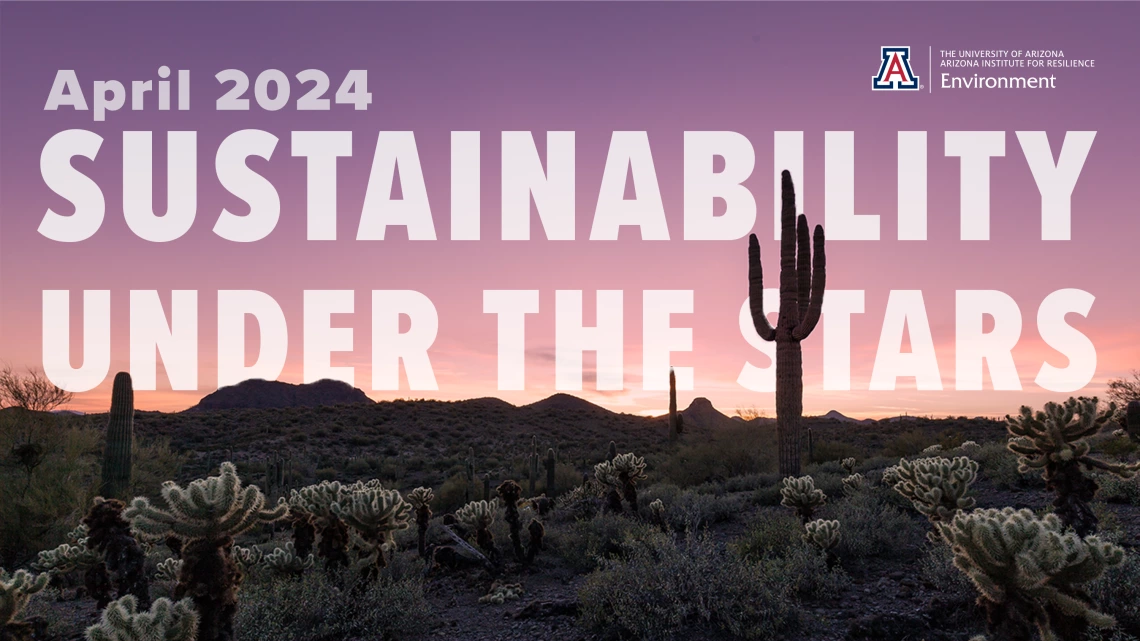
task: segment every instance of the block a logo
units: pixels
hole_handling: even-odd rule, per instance
[[[919,90],[919,77],[914,74],[910,62],[910,46],[882,46],[881,51],[881,63],[878,72],[872,79],[872,90]]]

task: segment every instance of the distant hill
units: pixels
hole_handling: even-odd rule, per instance
[[[613,412],[579,397],[564,393],[557,393],[549,397],[522,407],[538,410],[573,411],[601,412],[609,414]]]
[[[201,399],[198,404],[185,411],[189,412],[232,409],[257,409],[311,407],[346,404],[365,403],[370,404],[375,403],[364,392],[343,382],[326,379],[307,384],[297,384],[259,379],[251,379],[232,386],[223,387]]]
[[[839,420],[837,421],[852,423],[870,423],[874,421],[867,419],[857,419],[849,417],[835,410],[831,410],[818,418],[824,419]]]
[[[737,422],[722,413],[714,407],[709,399],[702,397],[698,397],[693,400],[687,408],[680,412],[684,417],[684,428],[699,428],[714,429],[733,426],[738,424]]]

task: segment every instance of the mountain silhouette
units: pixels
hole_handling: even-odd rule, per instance
[[[201,399],[198,404],[186,410],[187,412],[245,408],[263,409],[274,408],[309,407],[358,403],[375,403],[364,392],[343,382],[327,379],[305,384],[297,384],[259,379],[250,379],[232,386],[223,387]]]

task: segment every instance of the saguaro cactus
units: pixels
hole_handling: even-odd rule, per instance
[[[553,499],[556,494],[556,465],[557,463],[556,454],[553,448],[548,448],[547,454],[543,464],[546,471],[546,483],[545,494]]]
[[[529,496],[532,497],[536,496],[536,486],[540,462],[540,458],[537,443],[537,437],[532,435],[532,451],[528,458],[530,464],[529,487]]]
[[[189,599],[173,602],[165,598],[158,599],[148,611],[138,612],[138,604],[134,597],[128,595],[110,604],[103,612],[100,622],[86,630],[87,641],[194,641],[197,633],[199,617]]]
[[[683,422],[684,416],[677,411],[676,379],[674,369],[670,367],[669,380],[670,389],[669,406],[669,440],[676,441],[683,432]]]
[[[1106,412],[1097,412],[1098,398],[1069,398],[1064,404],[1047,403],[1042,411],[1034,412],[1027,406],[1022,407],[1018,417],[1006,417],[1006,426],[1011,436],[1007,447],[1019,456],[1019,468],[1023,473],[1033,469],[1040,469],[1048,488],[1057,494],[1053,503],[1057,515],[1065,525],[1071,527],[1082,537],[1097,531],[1098,521],[1089,504],[1093,499],[1098,488],[1097,482],[1082,472],[1082,467],[1088,470],[1097,469],[1126,479],[1135,476],[1140,469],[1140,463],[1122,464],[1109,463],[1090,456],[1090,445],[1085,439],[1101,430],[1115,413],[1115,405],[1111,404]]]
[[[182,557],[184,561],[174,598],[191,597],[200,616],[200,627],[197,641],[234,641],[233,623],[237,605],[237,592],[242,580],[242,573],[234,561],[232,551],[235,537],[261,524],[281,520],[289,509],[283,499],[275,508],[266,509],[265,497],[256,485],[243,486],[232,463],[226,462],[220,466],[220,476],[192,481],[185,489],[170,481],[163,484],[162,495],[166,508],[153,507],[145,497],[135,498],[123,514],[141,532],[152,537],[174,536],[183,542]]]
[[[1114,618],[1094,610],[1080,586],[1097,578],[1107,568],[1122,563],[1124,550],[1095,536],[1081,537],[1072,532],[1062,533],[1062,523],[1054,513],[1039,518],[1029,509],[1003,508],[960,512],[949,522],[936,522],[942,538],[951,545],[955,565],[969,577],[980,594],[979,603],[987,612],[989,630],[995,639],[1014,641],[1080,639],[1088,626],[1112,627]]]
[[[801,466],[801,427],[803,404],[802,359],[801,342],[812,333],[820,317],[826,278],[823,228],[817,224],[814,231],[814,262],[809,244],[808,224],[805,215],[796,216],[795,193],[790,173],[784,170],[781,177],[782,203],[780,294],[779,318],[776,327],[772,327],[763,311],[763,282],[760,249],[755,233],[749,237],[749,304],[754,326],[761,339],[776,342],[776,407],[780,473],[785,476],[798,476]]]
[[[133,426],[134,410],[132,381],[129,372],[119,372],[114,378],[103,459],[101,495],[108,498],[127,498],[131,479],[134,435]]]

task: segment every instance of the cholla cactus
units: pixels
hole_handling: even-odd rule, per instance
[[[479,602],[500,605],[504,603],[508,600],[516,600],[520,598],[524,592],[521,584],[503,584],[495,583],[487,594],[479,598]]]
[[[124,513],[139,530],[153,536],[173,536],[182,542],[182,557],[185,563],[174,593],[176,598],[191,596],[201,619],[197,641],[232,641],[238,589],[242,579],[241,571],[233,559],[232,548],[235,537],[261,524],[281,520],[289,508],[282,500],[275,508],[267,509],[265,497],[256,485],[243,486],[232,462],[221,463],[219,476],[196,480],[184,488],[170,481],[163,484],[162,496],[167,508],[153,507],[146,498],[136,498]]]
[[[803,535],[804,541],[816,547],[825,552],[832,550],[838,543],[840,539],[840,523],[836,520],[830,520],[818,519],[805,524],[805,531]]]
[[[287,542],[284,548],[279,547],[269,554],[262,557],[261,562],[264,566],[276,574],[283,576],[298,577],[305,571],[312,568],[315,562],[314,556],[310,554],[304,557],[297,555],[293,542]]]
[[[231,550],[232,557],[239,567],[244,571],[254,567],[260,563],[264,557],[263,551],[256,547],[245,547],[234,545]]]
[[[855,474],[856,460],[854,457],[849,457],[842,459],[840,463],[842,468],[850,475]]]
[[[31,624],[21,620],[21,614],[31,596],[43,590],[49,583],[50,575],[46,573],[34,575],[24,570],[18,570],[10,576],[0,568],[0,638],[16,640],[31,639]]]
[[[432,489],[425,487],[416,487],[406,498],[415,511],[418,534],[418,552],[421,557],[427,558],[426,536],[430,523],[433,514],[429,504],[435,499]]]
[[[920,453],[924,456],[931,456],[942,452],[944,450],[940,444],[934,444],[923,449]]]
[[[411,507],[397,491],[381,489],[377,484],[372,486],[360,486],[341,502],[333,503],[331,507],[332,512],[343,521],[358,532],[361,538],[366,544],[366,560],[361,570],[373,578],[382,567],[386,567],[387,563],[384,551],[394,543],[393,532],[410,527]]]
[[[516,559],[520,561],[525,560],[525,552],[522,545],[521,534],[521,518],[518,508],[518,502],[521,495],[521,486],[515,481],[508,479],[502,483],[496,488],[496,492],[502,500],[504,507],[504,519],[508,523],[511,543]]]
[[[86,634],[88,641],[194,641],[197,633],[199,618],[189,598],[175,603],[165,598],[157,599],[149,611],[139,612],[136,599],[129,595],[109,604],[103,612],[100,623],[87,629]]]
[[[950,544],[954,555],[954,564],[970,578],[980,594],[979,603],[987,610],[989,630],[995,638],[1019,640],[1032,638],[1035,630],[1043,641],[1080,638],[1085,626],[1108,627],[1114,625],[1113,618],[1093,609],[1079,586],[1100,576],[1106,568],[1120,564],[1125,557],[1122,549],[1095,536],[1081,537],[1072,532],[1063,533],[1061,520],[1053,513],[1040,518],[1028,509],[1003,508],[960,512],[949,522],[936,523],[942,538]]]
[[[273,508],[266,508],[266,499],[256,485],[243,486],[233,463],[226,462],[221,464],[219,476],[196,480],[183,489],[172,481],[164,482],[161,493],[167,509],[153,506],[146,497],[136,497],[124,514],[140,530],[152,536],[175,536],[187,544],[200,541],[230,543],[233,538],[259,525],[279,520],[286,514],[287,506],[283,501]]]
[[[128,594],[133,595],[141,607],[148,608],[150,604],[149,579],[146,570],[146,556],[132,530],[132,525],[124,517],[126,506],[122,501],[97,497],[82,521],[87,529],[86,546],[101,556],[103,562],[90,568],[85,572],[85,582],[92,597],[96,599],[98,608],[105,608],[111,601],[111,587],[115,588],[115,598],[120,598]]]
[[[968,495],[970,485],[975,481],[979,464],[966,456],[949,459],[942,457],[917,459],[912,462],[902,458],[897,467],[898,481],[894,486],[895,490],[913,503],[916,509],[932,522],[950,521],[959,510],[971,509],[975,504],[974,498]]]
[[[493,556],[496,552],[493,536],[489,529],[495,518],[498,508],[497,498],[490,501],[482,500],[471,502],[456,511],[455,516],[460,523],[476,532],[476,540],[478,545]]]
[[[184,563],[181,559],[172,558],[168,558],[163,561],[159,562],[156,567],[156,578],[160,581],[171,583],[176,583],[179,579],[180,574]]]
[[[800,517],[802,522],[806,524],[811,518],[815,509],[823,505],[826,501],[826,496],[823,491],[816,488],[814,484],[814,480],[810,475],[801,477],[785,477],[782,482],[781,494],[782,498],[781,505],[794,509]]]
[[[41,572],[47,572],[54,575],[61,575],[76,571],[85,571],[103,562],[102,556],[97,552],[87,547],[87,541],[85,537],[74,544],[64,543],[54,549],[39,552],[37,560],[33,565],[34,569]]]
[[[1019,468],[1023,473],[1035,469],[1040,470],[1048,488],[1056,493],[1054,503],[1055,511],[1065,525],[1071,527],[1081,536],[1096,532],[1098,522],[1089,505],[1098,489],[1097,483],[1082,472],[1082,467],[1086,470],[1100,470],[1126,479],[1134,476],[1140,468],[1140,462],[1128,464],[1109,463],[1090,456],[1090,447],[1085,438],[1099,432],[1115,413],[1115,404],[1110,404],[1106,412],[1097,413],[1098,398],[1069,398],[1064,404],[1047,403],[1042,411],[1033,412],[1029,407],[1023,406],[1018,417],[1006,416],[1006,427],[1011,436],[1007,447],[1019,456]]]
[[[850,496],[858,493],[864,490],[868,487],[868,483],[862,474],[858,473],[853,473],[842,480],[844,493]]]
[[[980,449],[981,446],[976,442],[972,440],[966,440],[959,445],[956,449],[963,451],[968,451]]]
[[[881,481],[884,486],[893,488],[895,484],[899,482],[898,466],[889,466],[884,468],[881,475]]]
[[[344,500],[351,494],[351,490],[337,481],[325,481],[290,492],[289,502],[291,509],[296,515],[293,521],[295,548],[304,553],[308,547],[309,526],[313,526],[320,537],[320,542],[317,548],[318,555],[325,560],[327,570],[346,566],[348,562],[347,550],[349,538],[348,527],[330,510],[333,504]]]
[[[664,531],[668,529],[665,513],[665,507],[662,500],[659,498],[651,502],[648,507],[653,521],[660,528]]]
[[[644,471],[646,466],[644,459],[630,452],[615,456],[612,460],[597,464],[595,468],[595,477],[600,481],[615,490],[619,490],[634,512],[638,511],[636,483],[647,478]]]

